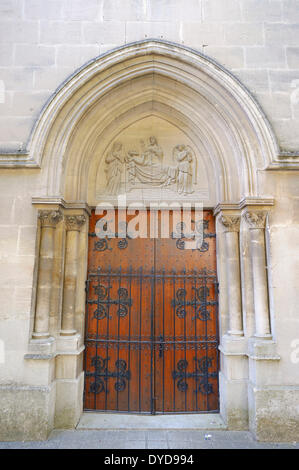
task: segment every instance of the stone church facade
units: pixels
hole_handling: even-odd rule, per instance
[[[86,323],[86,282],[89,263],[89,221],[98,204],[114,204],[119,194],[126,195],[127,203],[142,202],[146,208],[152,202],[200,203],[215,219],[215,258],[219,288],[217,316],[219,344],[218,386],[220,415],[226,427],[233,430],[250,430],[258,440],[297,441],[299,436],[299,344],[298,281],[299,251],[299,0],[1,0],[0,5],[0,234],[0,440],[46,439],[53,428],[74,428],[83,413]],[[124,362],[118,362],[118,374],[132,381],[132,375],[124,371]],[[125,293],[119,290],[118,306]],[[186,363],[181,362],[179,371],[186,370]]]

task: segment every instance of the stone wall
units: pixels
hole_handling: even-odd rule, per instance
[[[299,138],[297,130],[299,126],[299,5],[298,0],[185,0],[87,0],[83,2],[79,0],[2,0],[0,6],[0,79],[5,91],[5,102],[1,104],[0,137],[0,149],[13,151],[25,148],[31,128],[44,104],[58,86],[76,69],[95,57],[117,46],[148,38],[164,39],[191,47],[210,56],[234,73],[255,96],[263,108],[274,128],[282,150],[296,151],[299,147]]]

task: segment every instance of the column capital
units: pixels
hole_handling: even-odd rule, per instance
[[[265,228],[267,213],[266,211],[255,211],[247,210],[244,215],[250,229],[265,229]]]
[[[43,227],[48,227],[55,228],[58,223],[62,220],[63,216],[61,211],[59,210],[39,210],[38,213],[38,217],[41,223],[42,228]]]
[[[240,215],[226,215],[222,214],[220,217],[220,220],[228,232],[239,232],[240,228],[240,222],[241,218]]]
[[[65,216],[66,229],[69,231],[79,231],[86,221],[86,219],[85,215],[69,215]]]

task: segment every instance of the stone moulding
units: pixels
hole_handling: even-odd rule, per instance
[[[29,138],[26,152],[0,152],[0,168],[41,168],[44,150],[56,118],[76,93],[89,83],[93,86],[93,78],[100,74],[105,78],[103,86],[97,85],[97,98],[117,86],[125,80],[129,80],[138,74],[155,73],[173,73],[173,65],[177,67],[175,79],[187,83],[195,88],[199,84],[201,75],[205,75],[223,89],[223,99],[228,95],[245,110],[248,126],[253,128],[263,154],[263,169],[294,169],[299,168],[299,152],[288,152],[280,151],[273,131],[266,117],[260,107],[247,89],[230,72],[213,60],[197,51],[181,45],[162,40],[150,39],[125,45],[110,51],[92,60],[85,64],[66,80],[53,94],[44,106],[36,122]],[[118,67],[118,71],[107,80],[107,70],[134,59],[137,67],[135,71],[125,67]],[[68,130],[62,125],[58,141],[61,150],[66,148],[65,138],[69,137]],[[79,109],[75,108],[73,113],[69,112],[68,122],[71,123]],[[64,153],[59,151],[53,154],[60,155]],[[254,158],[248,156],[251,152],[247,151],[247,158]],[[85,93],[87,100],[90,94]],[[160,68],[160,62],[164,64]]]

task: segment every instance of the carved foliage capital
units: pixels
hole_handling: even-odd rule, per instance
[[[70,231],[79,231],[84,223],[86,222],[86,218],[85,215],[67,215],[65,219],[66,225],[66,229]]]
[[[59,210],[40,210],[38,213],[38,217],[41,223],[42,228],[43,227],[48,227],[55,228],[57,224],[61,221],[63,217],[61,211]]]
[[[245,218],[251,229],[264,229],[265,227],[267,212],[259,211],[254,212],[252,211],[247,211],[245,214]]]
[[[223,224],[226,229],[226,231],[233,232],[239,232],[240,228],[240,216],[238,215],[221,215],[221,217],[220,219],[222,224]]]

